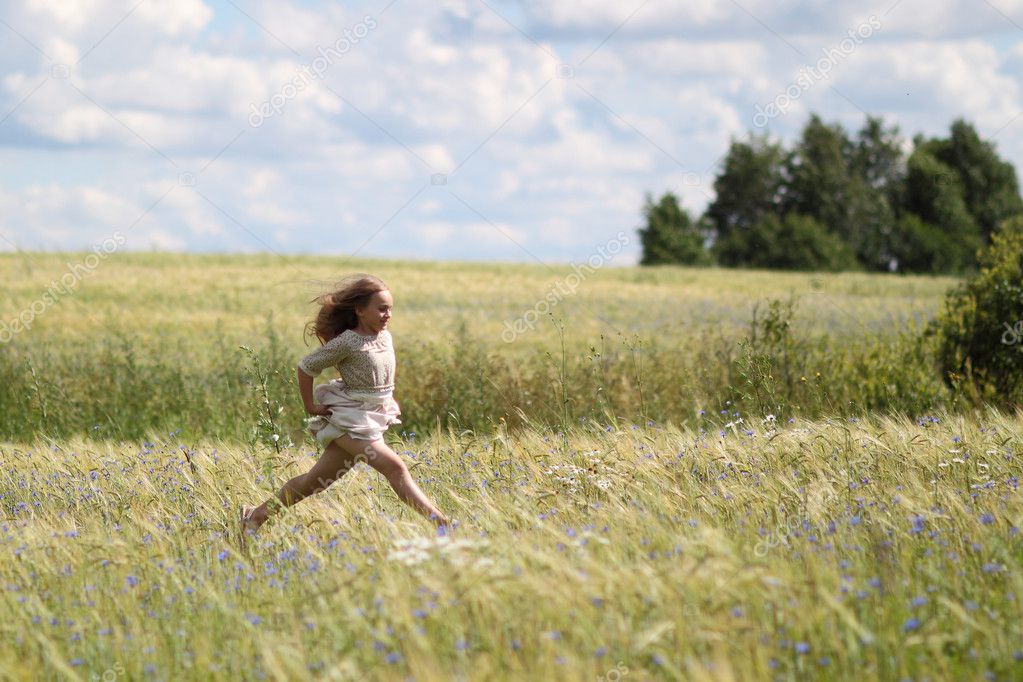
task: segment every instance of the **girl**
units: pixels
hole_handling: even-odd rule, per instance
[[[393,299],[387,286],[377,277],[360,273],[343,280],[334,291],[314,298],[321,307],[315,319],[307,325],[323,344],[299,362],[297,368],[299,390],[307,413],[314,417],[308,421],[310,430],[325,449],[310,471],[287,481],[275,497],[256,507],[243,506],[241,512],[242,543],[247,535],[253,533],[279,508],[288,507],[327,487],[340,478],[359,461],[365,461],[384,476],[400,498],[436,524],[440,535],[447,531],[449,520],[423,493],[413,480],[405,463],[384,441],[382,436],[390,424],[399,424],[400,407],[392,396],[395,374],[395,359],[390,332],[386,328],[392,313]],[[313,379],[329,366],[334,366],[342,377],[313,388]]]

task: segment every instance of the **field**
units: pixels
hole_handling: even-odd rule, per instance
[[[280,423],[296,426],[303,416],[295,388],[294,365],[314,344],[301,333],[313,313],[310,298],[348,271],[374,272],[392,287],[396,306],[392,326],[398,360],[396,393],[408,432],[491,428],[501,421],[520,427],[526,418],[565,424],[614,415],[697,426],[700,410],[717,413],[726,408],[802,416],[926,411],[952,406],[952,399],[916,338],[899,336],[933,316],[954,279],[853,274],[816,275],[673,268],[601,268],[575,276],[572,267],[443,263],[395,263],[318,258],[243,256],[114,255],[87,273],[69,294],[44,300],[50,284],[86,261],[84,254],[0,254],[0,335],[21,318],[30,326],[0,345],[0,382],[11,390],[0,394],[0,438],[28,440],[41,430],[57,438],[86,433],[101,439],[135,439],[178,431],[183,438],[248,438],[254,425],[251,387],[262,388],[251,365],[254,358],[266,372],[267,395],[284,408]],[[794,314],[764,315],[770,300],[794,302]],[[760,305],[758,328],[750,329],[755,305]],[[745,348],[740,341],[752,335],[757,343]]]
[[[597,270],[513,340],[501,334],[571,273],[571,267],[379,262],[332,259],[128,254],[101,263],[70,291],[23,317],[32,324],[0,345],[0,592],[4,614],[0,670],[2,679],[315,679],[346,680],[1018,679],[1023,675],[1022,505],[1018,491],[1023,415],[962,405],[935,371],[923,328],[955,280],[857,275],[808,275],[672,268]],[[427,494],[459,525],[442,537],[397,498],[382,478],[363,463],[328,490],[271,521],[246,553],[234,543],[238,505],[264,499],[286,479],[309,468],[317,454],[303,435],[293,365],[308,349],[300,334],[319,286],[351,270],[377,273],[392,287],[402,426],[386,436]],[[17,320],[82,254],[4,254],[0,256],[0,321]]]

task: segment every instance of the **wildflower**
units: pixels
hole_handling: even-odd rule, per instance
[[[995,522],[995,518],[992,514],[988,513],[981,514],[980,520],[984,525],[989,525]]]
[[[805,642],[797,642],[794,648],[797,653],[802,654],[807,654],[810,650],[810,645]]]
[[[911,632],[916,630],[921,626],[921,622],[918,618],[912,617],[907,619],[903,626],[903,632]]]

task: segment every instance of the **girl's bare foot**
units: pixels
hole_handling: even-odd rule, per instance
[[[240,544],[244,547],[247,536],[255,533],[259,527],[250,517],[255,508],[244,504],[241,508],[240,519]]]

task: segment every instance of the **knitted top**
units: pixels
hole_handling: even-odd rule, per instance
[[[332,366],[337,369],[346,387],[354,391],[369,393],[383,393],[394,391],[395,359],[390,331],[385,329],[375,335],[364,336],[349,328],[300,360],[298,367],[309,376],[316,377],[327,367]]]

